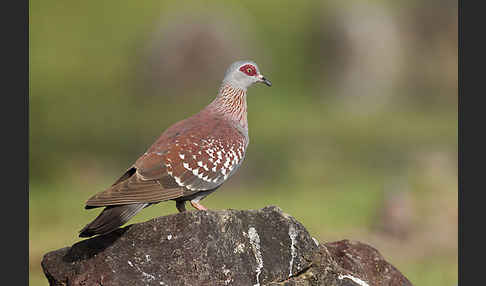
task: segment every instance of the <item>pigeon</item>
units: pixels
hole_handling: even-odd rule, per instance
[[[87,237],[108,234],[124,224],[143,209],[157,203],[170,200],[175,201],[179,212],[186,211],[185,204],[187,200],[197,210],[208,210],[199,202],[217,189],[233,175],[242,163],[249,143],[246,96],[248,87],[256,83],[263,83],[271,87],[271,82],[262,75],[255,61],[245,60],[235,62],[228,67],[218,93],[212,102],[196,114],[178,122],[167,128],[142,156],[140,156],[112,186],[96,194],[87,200],[85,209],[104,207],[102,212],[79,232],[79,237]]]

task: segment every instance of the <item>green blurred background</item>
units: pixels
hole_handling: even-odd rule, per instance
[[[359,240],[375,247],[415,285],[458,285],[457,214],[458,210],[457,189],[458,126],[457,115],[457,2],[448,0],[412,1],[196,1],[72,1],[30,1],[30,125],[29,256],[31,285],[48,285],[39,264],[44,253],[79,242],[78,231],[98,214],[99,210],[83,210],[84,203],[90,196],[112,184],[157,137],[170,125],[197,112],[214,98],[225,70],[236,59],[253,59],[273,85],[270,89],[261,84],[250,88],[248,95],[248,116],[251,141],[244,164],[236,175],[203,202],[211,209],[255,209],[275,204],[302,222],[313,236],[324,242],[345,239]],[[147,208],[128,223],[133,223],[176,212],[174,202],[166,202]]]

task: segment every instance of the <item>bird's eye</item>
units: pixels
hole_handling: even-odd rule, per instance
[[[248,76],[254,76],[257,72],[256,73],[256,68],[254,66],[247,64],[240,67],[239,70],[240,71]]]

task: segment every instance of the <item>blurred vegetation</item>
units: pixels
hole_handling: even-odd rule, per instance
[[[30,1],[30,94],[29,103],[30,161],[29,248],[31,285],[48,285],[39,264],[44,253],[79,242],[78,230],[97,215],[99,210],[83,210],[86,198],[110,185],[170,125],[197,112],[215,96],[226,67],[236,59],[254,59],[274,86],[253,86],[248,94],[250,136],[251,140],[245,162],[238,173],[218,191],[204,201],[208,208],[256,209],[268,205],[277,205],[303,223],[313,236],[322,241],[346,239],[360,240],[373,246],[416,285],[457,285],[457,3],[453,1],[371,1],[366,4],[356,1],[181,1],[71,1]],[[173,202],[166,202],[145,209],[129,223],[176,212]]]

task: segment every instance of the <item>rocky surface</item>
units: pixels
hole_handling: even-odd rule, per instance
[[[71,246],[47,253],[43,258],[42,267],[50,285],[239,285],[339,285],[343,286],[400,285],[412,285],[409,281],[380,255],[377,250],[365,244],[345,240],[336,242],[321,244],[314,239],[299,222],[276,207],[267,207],[259,210],[192,211],[156,218],[143,223],[130,225],[106,235],[84,240]]]

